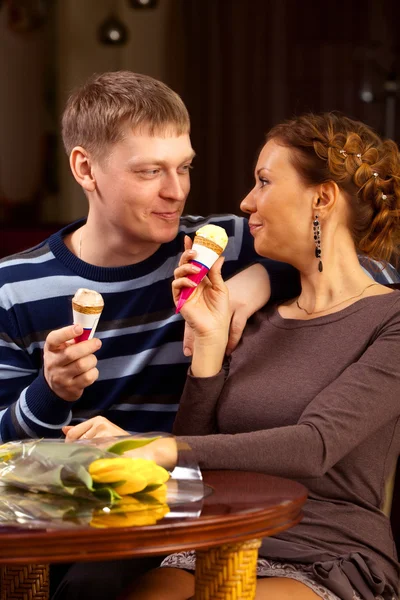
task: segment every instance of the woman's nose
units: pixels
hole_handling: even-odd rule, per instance
[[[252,192],[249,192],[247,196],[243,199],[240,205],[240,208],[243,212],[248,213],[252,213],[256,211],[256,205],[254,201],[252,196]]]

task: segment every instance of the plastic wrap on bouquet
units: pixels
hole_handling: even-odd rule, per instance
[[[50,440],[30,440],[7,443],[0,447],[0,526],[31,528],[69,528],[78,526],[105,527],[116,527],[150,525],[166,517],[196,517],[200,512],[205,491],[199,468],[187,446],[178,449],[178,462],[172,472],[147,459],[128,455],[160,438],[172,436],[155,433],[117,438],[106,438],[72,443]]]

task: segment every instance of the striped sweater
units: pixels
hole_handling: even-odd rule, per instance
[[[62,425],[77,423],[97,415],[103,415],[119,426],[131,432],[152,431],[171,431],[186,376],[189,359],[183,355],[182,344],[184,323],[182,317],[175,314],[170,285],[183,247],[183,239],[186,234],[192,235],[201,226],[207,223],[219,224],[226,229],[229,237],[223,270],[224,278],[257,261],[261,261],[270,273],[273,300],[292,297],[299,292],[298,274],[291,266],[256,256],[246,219],[231,215],[207,217],[182,217],[178,235],[172,242],[162,245],[156,253],[141,263],[117,268],[96,267],[82,261],[69,251],[62,239],[85,222],[79,221],[62,229],[34,248],[0,260],[0,440],[5,441],[30,437],[60,437]],[[104,296],[105,305],[96,333],[102,341],[102,348],[97,352],[99,379],[84,391],[80,399],[73,403],[64,401],[52,392],[43,375],[42,350],[48,333],[72,323],[71,299],[79,287],[95,289]],[[365,261],[363,267],[373,271],[373,277],[384,282],[396,279],[395,271],[383,270]]]
[[[253,242],[245,219],[231,215],[206,218],[198,217],[182,217],[178,236],[170,243],[162,245],[155,254],[138,264],[116,268],[97,267],[82,261],[69,251],[62,238],[83,224],[82,220],[66,227],[36,247],[0,260],[0,437],[4,441],[29,437],[59,437],[61,426],[75,423],[101,414],[128,431],[171,431],[185,379],[189,359],[183,355],[182,344],[184,323],[181,316],[175,314],[171,290],[171,281],[181,253],[185,234],[191,235],[202,225],[209,222],[219,224],[227,230],[229,241],[225,254],[224,277],[228,278],[237,271],[259,260],[253,249]],[[83,287],[94,289],[103,294],[105,305],[96,333],[102,341],[102,348],[97,352],[99,379],[86,389],[80,399],[74,403],[66,402],[54,394],[47,384],[42,371],[42,350],[48,332],[72,324],[71,299],[77,289]],[[279,297],[293,293],[299,284],[290,266],[266,260],[273,282],[275,274],[288,273],[290,277],[276,277],[281,282],[274,289]]]

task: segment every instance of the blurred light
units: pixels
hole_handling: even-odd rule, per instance
[[[130,4],[132,8],[154,8],[157,6],[158,0],[129,0]]]
[[[105,45],[122,45],[126,43],[128,39],[128,31],[125,25],[118,18],[112,15],[101,24],[98,30],[98,38],[101,43]]]
[[[366,103],[371,103],[374,99],[374,95],[370,88],[364,87],[360,92],[360,97],[362,101]]]

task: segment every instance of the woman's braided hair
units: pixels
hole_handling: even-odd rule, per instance
[[[352,233],[358,251],[378,260],[398,260],[400,245],[400,161],[399,148],[393,140],[383,140],[369,127],[361,122],[353,120],[335,113],[327,113],[319,115],[310,113],[285,122],[274,127],[267,135],[267,141],[273,139],[285,146],[293,149],[292,162],[300,175],[307,184],[316,185],[333,180],[349,199],[352,209]]]

